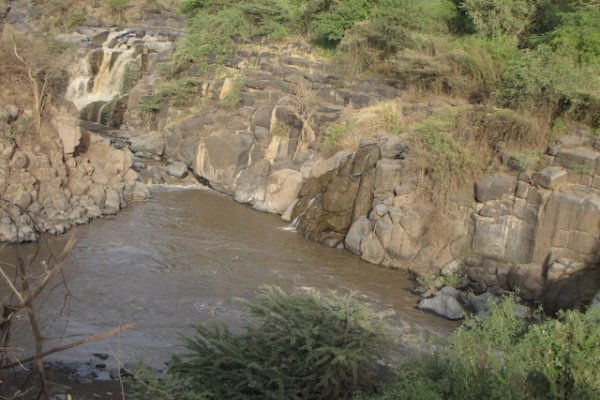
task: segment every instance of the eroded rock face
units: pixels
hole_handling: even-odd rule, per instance
[[[14,140],[5,138],[0,141],[0,169],[2,176],[0,188],[2,203],[0,210],[0,241],[13,243],[36,240],[39,233],[61,234],[74,225],[88,223],[90,219],[106,214],[115,214],[130,201],[150,198],[148,187],[138,180],[138,174],[130,168],[132,164],[130,156],[105,144],[99,137],[88,132],[84,134],[85,148],[78,152],[78,142],[82,131],[74,131],[80,126],[70,123],[73,119],[60,115],[52,120],[52,126],[66,131],[61,135],[46,125],[44,135],[36,140],[28,136],[36,133],[29,133],[17,136]],[[1,130],[10,130],[10,126],[4,122]],[[13,123],[19,123],[15,116]]]

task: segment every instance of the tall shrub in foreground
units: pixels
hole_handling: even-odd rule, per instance
[[[373,385],[378,359],[385,347],[387,326],[379,315],[355,299],[352,294],[339,296],[334,293],[324,296],[313,290],[291,297],[277,287],[264,286],[256,297],[256,302],[235,299],[247,306],[249,314],[257,319],[258,327],[247,327],[242,334],[234,334],[224,325],[213,324],[212,328],[196,325],[197,336],[182,338],[189,353],[174,357],[171,371],[187,382],[194,391],[204,393],[212,399],[349,399],[356,392],[369,389]]]

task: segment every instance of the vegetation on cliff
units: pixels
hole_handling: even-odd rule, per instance
[[[259,40],[274,41],[294,35],[302,35],[334,54],[334,59],[350,73],[372,74],[406,81],[420,90],[458,95],[519,110],[535,111],[553,119],[561,115],[595,125],[600,117],[600,99],[598,89],[600,50],[600,9],[584,2],[516,0],[493,2],[485,0],[438,0],[425,2],[413,0],[350,0],[339,2],[328,0],[258,0],[249,1],[221,0],[208,1],[182,0],[180,9],[189,16],[190,34],[183,39],[174,57],[175,70],[180,71],[193,63],[204,63],[212,56],[222,60],[232,53],[238,43]]]

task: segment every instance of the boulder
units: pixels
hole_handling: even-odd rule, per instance
[[[561,168],[551,167],[547,167],[540,171],[534,175],[534,184],[550,190],[553,190],[558,187],[568,182],[568,175],[567,171]]]
[[[351,225],[345,238],[345,245],[348,250],[355,254],[361,255],[361,243],[363,239],[372,229],[371,222],[367,217],[363,217],[358,219]]]
[[[272,213],[283,214],[296,199],[304,181],[302,173],[291,169],[283,169],[274,172],[269,176],[267,184],[265,199],[264,201],[258,201],[253,204],[253,208],[258,210]]]
[[[146,153],[154,155],[162,156],[164,151],[165,146],[163,142],[160,137],[156,136],[142,136],[131,139],[130,150],[135,153]]]
[[[489,292],[485,292],[481,294],[470,298],[466,301],[464,305],[467,309],[476,313],[487,312],[491,304],[497,304],[501,299]]]
[[[475,196],[478,202],[485,202],[499,199],[514,195],[517,184],[517,180],[515,177],[504,174],[496,174],[476,182],[475,187]]]
[[[168,174],[175,177],[180,179],[184,177],[187,175],[188,169],[187,170],[187,165],[185,162],[181,161],[175,161],[168,165],[166,169],[167,174]]]
[[[418,305],[419,309],[424,311],[431,312],[451,320],[456,320],[462,318],[464,313],[464,309],[460,304],[456,298],[439,292],[435,297],[421,300]]]
[[[229,194],[233,194],[236,186],[236,179],[239,173],[248,166],[250,149],[253,143],[253,132],[237,131],[226,131],[221,133],[209,136],[198,145],[194,165],[194,170],[195,174],[209,181],[212,187],[217,190]]]

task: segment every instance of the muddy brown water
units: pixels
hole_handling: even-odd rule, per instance
[[[179,334],[193,334],[190,324],[207,324],[214,320],[227,323],[236,331],[249,323],[240,304],[229,300],[233,296],[252,300],[261,284],[277,285],[291,293],[311,288],[341,292],[356,291],[360,297],[371,302],[375,308],[389,315],[387,319],[408,343],[418,343],[430,335],[448,336],[457,324],[415,309],[418,298],[406,290],[414,285],[406,276],[406,272],[371,265],[345,250],[327,248],[305,239],[291,229],[277,216],[255,211],[209,189],[154,187],[152,200],[131,204],[112,219],[95,220],[89,225],[77,227],[75,233],[77,241],[63,268],[70,295],[60,285],[45,294],[40,314],[43,330],[47,336],[58,337],[104,332],[132,322],[135,326],[107,339],[50,356],[49,360],[114,364],[117,358],[128,363],[140,358],[159,369],[173,352],[182,352]],[[21,313],[14,328],[12,344],[31,354],[33,346],[28,332],[25,313]],[[68,235],[48,238],[55,252],[66,242]],[[1,259],[9,263],[14,256],[15,246],[2,248]],[[44,347],[69,344],[82,336],[50,341]],[[20,245],[19,252],[31,254],[36,245]],[[106,353],[111,355],[106,362],[94,357],[92,353]],[[0,286],[3,297],[9,289]]]

